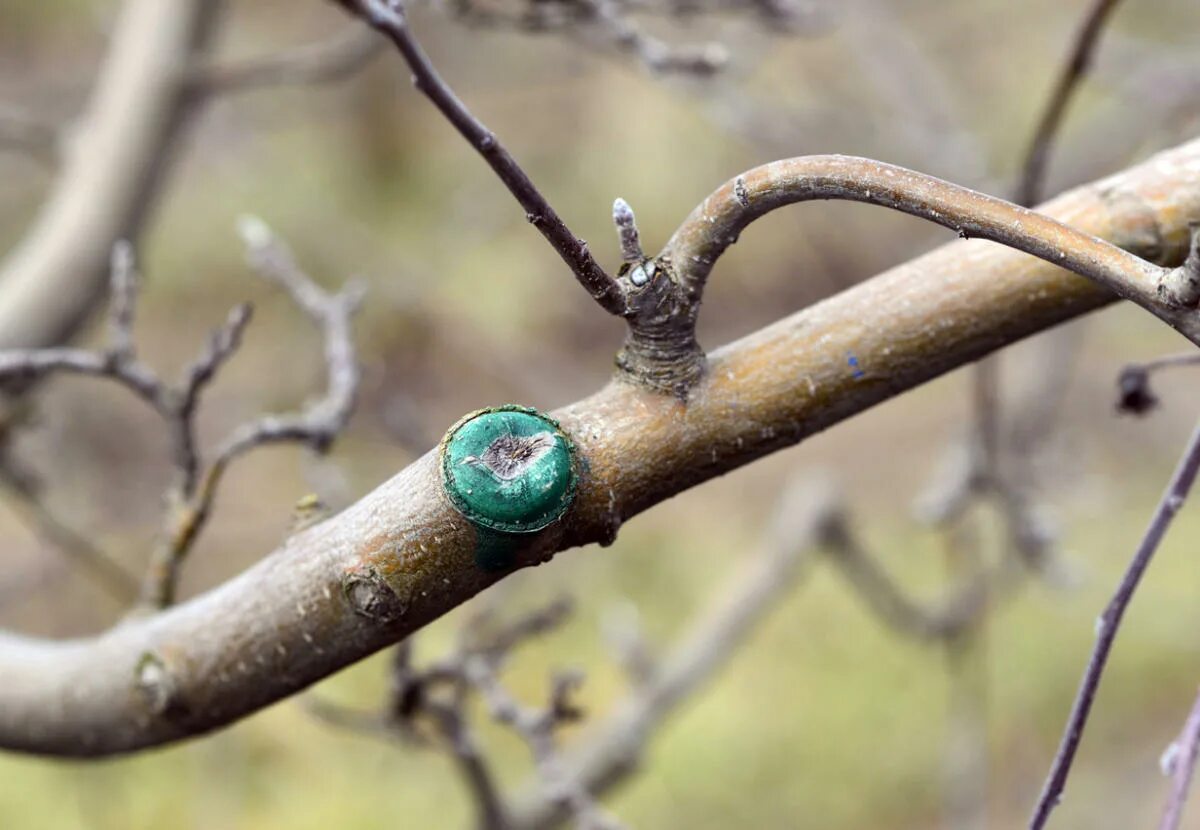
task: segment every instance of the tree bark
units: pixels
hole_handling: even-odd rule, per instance
[[[508,573],[483,570],[475,564],[476,532],[442,495],[436,452],[431,452],[341,514],[301,533],[250,570],[210,592],[152,617],[135,618],[96,638],[57,643],[0,634],[0,746],[44,754],[94,756],[132,751],[217,729],[278,700],[422,627]],[[955,241],[710,354],[706,373],[683,400],[615,381],[593,396],[554,413],[577,446],[582,468],[576,500],[563,520],[530,537],[517,553],[519,567],[538,563],[571,546],[612,542],[621,522],[688,488],[801,440],[854,414],[1021,338],[1107,304],[1114,296],[1093,284],[1036,258],[979,240]],[[1177,265],[1186,253],[1188,221],[1200,216],[1200,140],[1161,154],[1122,174],[1073,191],[1044,206],[1046,214],[1165,265]]]

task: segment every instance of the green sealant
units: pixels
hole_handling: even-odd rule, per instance
[[[482,569],[495,570],[510,568],[523,537],[548,527],[565,513],[575,496],[578,465],[574,445],[555,420],[533,409],[511,405],[480,410],[464,417],[445,435],[440,452],[443,488],[452,505],[472,523],[477,533],[475,560]]]

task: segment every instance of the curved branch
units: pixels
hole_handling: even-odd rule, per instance
[[[1159,287],[1172,271],[1151,263],[1116,246],[1036,212],[985,194],[901,167],[858,157],[832,155],[802,157],[773,162],[753,169],[727,182],[697,207],[674,234],[659,257],[669,263],[682,287],[698,301],[708,276],[717,259],[751,222],[780,207],[805,201],[836,199],[875,204],[922,218],[955,231],[963,238],[982,238],[1028,253],[1085,277],[1150,311],[1200,346],[1200,317],[1190,309],[1180,309],[1162,301]]]
[[[977,237],[996,242],[1083,275],[1102,287],[1145,308],[1200,346],[1200,315],[1179,300],[1191,296],[1195,269],[1166,269],[1050,217],[958,185],[886,163],[851,156],[829,155],[793,158],[762,165],[732,179],[710,195],[684,221],[655,260],[654,276],[647,282],[635,285],[629,272],[619,281],[630,305],[628,335],[618,363],[630,379],[660,391],[672,391],[684,398],[703,374],[704,356],[695,339],[696,320],[707,278],[719,257],[753,221],[782,206],[813,200],[848,200],[883,206],[945,226],[965,238]]]
[[[100,755],[127,752],[207,732],[246,716],[413,632],[505,575],[475,566],[475,531],[443,496],[436,454],[431,452],[341,514],[298,534],[250,570],[208,593],[154,616],[132,620],[95,638],[56,643],[4,634],[0,640],[0,746],[52,755]],[[619,524],[675,494],[784,447],[1008,343],[1109,303],[1112,293],[1015,251],[956,242],[892,270],[714,353],[708,371],[684,402],[625,383],[613,383],[592,397],[555,413],[585,463],[573,507],[559,523],[530,536],[516,556],[520,566],[534,564],[577,544],[612,542]],[[1200,140],[1160,155],[1136,169],[1061,197],[1044,208],[1048,213],[1161,261],[1178,264],[1186,252],[1187,218],[1200,215]]]
[[[151,206],[159,177],[188,109],[186,62],[205,36],[218,4],[195,0],[128,0],[122,10],[87,110],[65,148],[64,165],[43,208],[22,240],[0,264],[0,349],[47,347],[64,342],[95,306],[107,285],[109,253],[117,239],[131,237]]]

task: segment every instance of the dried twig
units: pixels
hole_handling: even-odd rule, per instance
[[[716,596],[686,623],[681,636],[661,660],[640,666],[629,693],[613,705],[611,713],[591,725],[585,738],[563,758],[567,776],[597,798],[617,786],[638,769],[647,744],[677,708],[725,665],[754,629],[792,592],[810,559],[824,525],[837,513],[836,491],[825,481],[799,478],[788,485],[779,502],[772,528],[766,533],[761,554],[755,557],[732,582],[723,582]],[[562,805],[551,800],[540,786],[529,782],[516,795],[509,810],[513,830],[548,830],[567,818]]]
[[[360,375],[353,343],[351,319],[361,300],[363,287],[351,282],[338,293],[327,293],[298,267],[289,251],[260,219],[245,217],[239,225],[252,267],[263,277],[277,284],[323,330],[327,379],[325,394],[296,413],[267,415],[234,429],[218,447],[211,462],[204,466],[197,453],[194,432],[194,412],[200,393],[239,345],[241,333],[249,319],[249,306],[235,307],[223,327],[214,332],[204,353],[185,371],[185,380],[175,406],[176,463],[183,474],[171,497],[172,507],[164,537],[152,556],[143,590],[143,601],[158,608],[172,603],[182,561],[208,518],[221,478],[234,460],[254,448],[272,443],[289,442],[307,445],[317,452],[325,452],[345,425],[353,409]]]
[[[485,160],[525,210],[528,219],[545,237],[593,298],[610,313],[622,315],[626,312],[625,300],[619,285],[593,258],[586,243],[571,232],[525,172],[495,136],[462,103],[437,72],[410,30],[402,4],[397,0],[336,0],[343,6],[382,33],[392,42],[408,64],[413,74],[413,83],[439,110],[455,128]]]
[[[1200,470],[1200,424],[1197,424],[1174,473],[1152,517],[1150,524],[1112,598],[1097,622],[1097,639],[1079,687],[1060,746],[1030,822],[1030,830],[1038,830],[1043,827],[1060,799],[1072,766],[1103,673],[1120,625],[1132,596],[1172,521],[1182,506]]]
[[[265,275],[285,289],[293,299],[326,333],[327,394],[295,415],[270,415],[236,429],[218,450],[213,461],[206,466],[197,445],[195,415],[202,392],[237,349],[251,313],[249,305],[236,306],[177,384],[168,383],[138,358],[133,333],[138,282],[131,248],[125,241],[114,246],[111,262],[111,296],[108,320],[108,345],[103,351],[69,348],[0,351],[0,383],[27,380],[55,373],[75,373],[110,379],[124,386],[157,411],[171,432],[177,476],[168,497],[169,510],[164,537],[153,553],[142,589],[143,603],[161,608],[173,602],[180,564],[206,520],[221,476],[232,460],[256,446],[283,441],[305,443],[320,451],[327,449],[350,415],[359,378],[349,322],[361,296],[360,288],[349,287],[339,294],[327,294],[297,268],[284,247],[276,242],[264,225],[256,220],[243,223],[253,262]],[[65,528],[55,526],[55,536],[66,539]]]
[[[1178,739],[1172,743],[1164,754],[1163,761],[1164,772],[1172,777],[1171,789],[1158,830],[1178,830],[1200,749],[1200,696],[1198,696],[1189,714]]]

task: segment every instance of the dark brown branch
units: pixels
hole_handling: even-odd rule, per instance
[[[1060,125],[1077,88],[1089,69],[1093,53],[1110,15],[1121,0],[1094,0],[1076,35],[1067,59],[1056,80],[1053,90],[1032,137],[1021,166],[1021,178],[1015,191],[1013,201],[1023,206],[1032,206],[1044,198],[1044,185],[1046,168]]]
[[[1164,756],[1164,772],[1172,777],[1171,788],[1159,826],[1159,830],[1177,830],[1180,824],[1200,749],[1200,696],[1198,696],[1187,718],[1183,728],[1177,740],[1171,744]]]
[[[1030,822],[1030,830],[1041,830],[1061,798],[1107,662],[1125,612],[1139,583],[1173,520],[1187,497],[1200,469],[1200,424],[1197,424],[1174,473],[1156,509],[1149,526],[1112,598],[1097,622],[1097,639],[1079,687],[1060,746]]]
[[[399,0],[336,0],[343,6],[386,36],[401,54],[411,69],[414,86],[430,100],[462,136],[484,159],[524,209],[528,220],[544,236],[589,293],[604,309],[615,315],[625,315],[626,307],[620,287],[593,258],[586,243],[572,233],[525,172],[492,132],[471,113],[440,76],[412,34]]]

